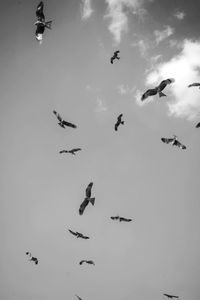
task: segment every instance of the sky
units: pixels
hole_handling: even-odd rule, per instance
[[[0,123],[1,149],[0,230],[1,236],[0,259],[0,299],[5,300],[31,300],[76,299],[76,294],[84,300],[114,300],[143,299],[154,300],[165,299],[164,293],[178,295],[180,299],[199,300],[200,256],[200,230],[199,171],[200,131],[194,127],[200,120],[200,92],[198,88],[187,88],[189,84],[200,81],[199,1],[163,0],[74,0],[44,1],[44,12],[47,20],[52,20],[52,30],[46,29],[41,46],[35,38],[35,11],[39,1],[8,0],[1,3],[0,17],[1,21],[0,34],[0,71],[1,111]],[[165,88],[166,97],[160,99],[156,95],[141,103],[141,94],[168,78],[174,78],[175,82]],[[96,198],[94,206],[89,205],[81,217],[77,211],[85,196],[85,188],[93,181],[92,195]],[[161,142],[161,137],[172,137],[173,133],[188,148],[184,151]],[[77,125],[77,129],[69,128],[63,129],[57,123],[53,110],[57,110],[64,119]],[[68,228],[90,236],[89,240],[77,239],[69,233]],[[61,149],[83,148],[75,157],[69,154],[58,154]],[[116,215],[134,219],[131,223],[114,222],[109,218]],[[115,133],[114,126],[119,113],[123,113],[124,124]],[[26,251],[30,251],[40,261],[37,266],[27,260]],[[78,265],[81,259],[93,259],[96,266]],[[121,58],[110,65],[110,56],[119,49]]]

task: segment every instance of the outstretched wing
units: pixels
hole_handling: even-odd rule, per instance
[[[161,138],[162,142],[168,144],[173,142],[173,139],[171,138]]]
[[[74,235],[77,236],[77,233],[69,229],[68,230],[69,232]]]
[[[177,140],[175,140],[174,145],[175,145],[184,150],[186,149],[186,146],[181,143]]]
[[[115,124],[115,131],[119,130],[118,129],[118,127],[120,123],[118,120]]]
[[[77,300],[82,300],[82,298],[77,295],[74,295],[79,299]]]
[[[42,0],[38,5],[36,11],[36,15],[38,20],[41,21],[45,21],[45,17],[43,12],[44,4]]]
[[[200,127],[200,122],[198,123],[197,123],[195,127],[198,128]]]
[[[200,86],[200,83],[193,83],[189,85],[187,86],[189,87]]]
[[[175,81],[174,78],[169,78],[167,79],[166,79],[162,81],[161,82],[158,87],[158,90],[161,91],[169,84],[173,83]]]
[[[118,220],[119,218],[119,216],[112,216],[111,219],[114,220]]]
[[[117,119],[120,123],[121,121],[121,117],[122,119],[123,114],[120,114]]]
[[[70,151],[75,152],[82,150],[81,148],[74,148]]]
[[[75,124],[68,122],[64,120],[61,122],[66,126],[74,128],[78,128],[77,127]]]
[[[89,200],[88,199],[84,199],[84,200],[81,204],[79,210],[79,214],[82,215],[89,202]]]
[[[53,112],[56,116],[59,121],[62,122],[62,119],[60,115],[59,116],[59,112],[58,114],[55,110]]]
[[[128,219],[123,217],[120,217],[120,221],[128,222],[132,221],[132,219]]]
[[[111,64],[113,64],[113,62],[114,58],[112,56],[110,59]]]
[[[86,197],[89,198],[91,197],[91,191],[93,184],[93,182],[90,182],[87,187],[86,190]]]
[[[155,89],[149,89],[142,95],[141,100],[142,101],[143,101],[149,97],[150,96],[156,95],[157,93],[157,88],[153,88]]]
[[[168,294],[162,294],[170,298],[178,298],[180,297]]]
[[[117,56],[119,52],[120,54],[120,51],[118,50],[114,52],[114,55]]]

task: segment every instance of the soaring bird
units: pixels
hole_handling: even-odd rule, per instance
[[[175,134],[173,138],[164,138],[162,137],[161,139],[163,143],[170,144],[174,146],[176,146],[180,148],[181,149],[185,150],[186,148],[186,146],[181,143],[177,140],[177,136]]]
[[[45,17],[43,12],[44,4],[42,0],[38,5],[36,10],[36,14],[37,20],[35,23],[36,27],[37,26],[35,34],[37,40],[41,43],[42,43],[43,35],[45,28],[51,29],[52,21],[45,21]]]
[[[141,99],[141,101],[143,101],[150,96],[152,96],[158,94],[159,94],[159,97],[167,96],[162,92],[165,87],[170,84],[174,82],[175,80],[172,78],[168,78],[170,79],[166,79],[162,81],[161,82],[158,86],[152,89],[147,90],[142,96]]]
[[[172,299],[173,298],[178,298],[180,297],[168,294],[162,294],[165,296]]]
[[[95,197],[91,198],[91,191],[93,184],[93,182],[89,183],[89,184],[86,189],[86,196],[84,200],[81,204],[79,210],[79,214],[82,215],[85,209],[89,203],[89,202],[93,205],[94,205],[95,199]]]
[[[111,217],[112,220],[119,220],[120,223],[122,221],[127,222],[131,222],[132,220],[133,219],[128,219],[123,217],[117,216]]]
[[[82,300],[82,298],[77,295],[74,295],[79,299],[77,300]]]
[[[76,232],[73,231],[69,229],[69,232],[74,235],[78,238],[89,239],[89,237],[88,236],[84,236],[82,233]]]
[[[85,262],[85,263],[93,265],[95,265],[95,263],[91,260],[82,260],[78,263],[81,265]]]
[[[200,83],[191,83],[193,84],[189,84],[188,87],[188,88],[198,86],[200,90]]]
[[[59,122],[58,124],[63,128],[65,128],[65,126],[72,127],[72,128],[76,128],[78,127],[74,124],[68,122],[62,119],[60,115],[59,116],[59,112],[58,114],[55,110],[53,112],[56,116]]]
[[[198,123],[197,123],[195,127],[198,128],[200,127],[200,122]]]
[[[118,50],[116,51],[115,51],[113,55],[110,59],[111,64],[113,64],[113,61],[116,59],[120,60],[119,59],[121,58],[117,55],[121,52]]]
[[[29,256],[29,261],[33,261],[37,266],[38,263],[38,259],[37,258],[32,256],[30,252],[26,252],[26,255]]]
[[[70,150],[62,150],[59,152],[60,154],[65,153],[69,153],[73,155],[75,155],[75,153],[83,149],[79,148],[74,148]]]
[[[115,131],[119,130],[118,129],[118,127],[120,124],[124,125],[124,121],[122,121],[122,118],[123,114],[120,114],[117,119],[117,122],[115,124]]]

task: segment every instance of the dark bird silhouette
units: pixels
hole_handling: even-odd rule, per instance
[[[122,118],[123,114],[120,114],[117,119],[117,122],[115,124],[115,131],[119,130],[118,129],[118,127],[120,124],[124,125],[124,121],[122,121]]]
[[[143,95],[142,94],[141,101],[143,101],[149,97],[149,96],[153,96],[154,95],[159,94],[159,97],[167,96],[162,92],[166,86],[174,82],[175,80],[172,78],[170,78],[162,81],[161,82],[157,87],[156,87],[152,89],[148,89]]]
[[[74,295],[79,299],[77,300],[82,300],[82,298],[77,295]]]
[[[116,51],[115,51],[113,55],[110,59],[111,64],[113,64],[113,61],[116,59],[120,60],[119,59],[121,58],[117,55],[121,52],[118,50]]]
[[[82,260],[78,263],[81,265],[84,263],[91,264],[91,265],[95,265],[95,263],[91,260]]]
[[[26,252],[26,255],[29,256],[29,261],[33,261],[37,266],[38,263],[38,259],[37,258],[32,256],[30,252]]]
[[[91,198],[91,191],[93,184],[93,182],[89,183],[89,184],[86,189],[86,196],[84,200],[81,204],[79,210],[79,214],[82,215],[85,209],[89,203],[89,202],[93,205],[94,205],[95,199],[95,197]]]
[[[43,12],[44,4],[42,0],[38,5],[36,10],[36,14],[37,20],[35,23],[36,27],[37,26],[35,34],[37,40],[41,43],[42,43],[43,35],[45,28],[51,29],[52,21],[45,21],[45,17]]]
[[[60,154],[65,153],[69,153],[73,155],[77,154],[75,153],[83,149],[80,148],[74,148],[70,150],[62,150],[59,152]]]
[[[88,236],[84,236],[82,233],[71,231],[73,230],[68,229],[70,233],[74,235],[78,238],[89,239],[89,237]]]
[[[178,298],[180,297],[168,294],[162,294],[165,296],[172,299],[173,298]]]
[[[77,126],[76,125],[71,123],[64,120],[63,120],[59,114],[60,113],[58,113],[54,110],[53,112],[56,116],[59,122],[58,124],[63,128],[65,128],[65,126],[66,126],[73,128],[77,128]]]
[[[200,90],[200,83],[191,83],[193,84],[189,84],[188,87],[188,88],[193,87],[194,87],[198,86]]]
[[[200,127],[200,122],[198,123],[197,123],[195,127],[198,128]]]
[[[172,146],[176,146],[180,148],[181,149],[185,150],[186,148],[186,146],[181,143],[177,140],[177,136],[173,135],[175,136],[172,138],[161,138],[162,142],[167,144],[171,144]]]
[[[122,217],[118,216],[114,216],[114,218],[112,215],[111,219],[114,220],[119,220],[119,222],[123,222],[121,221],[127,222],[131,222],[132,220],[133,219],[129,219]]]

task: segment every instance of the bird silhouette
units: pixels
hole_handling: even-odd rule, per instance
[[[66,121],[62,119],[60,115],[59,116],[59,112],[58,114],[55,110],[53,112],[56,116],[59,122],[58,124],[63,128],[65,128],[65,126],[73,128],[77,128],[78,127],[74,124]]]
[[[123,114],[120,114],[117,119],[117,123],[116,121],[115,125],[114,129],[115,127],[115,131],[117,131],[120,124],[124,125],[124,121],[122,121],[122,118]]]
[[[180,297],[168,294],[162,294],[165,296],[172,299],[173,298],[178,298]]]
[[[42,0],[38,5],[36,10],[36,14],[37,20],[35,23],[35,24],[37,27],[35,33],[36,39],[41,43],[42,43],[43,35],[45,28],[51,29],[52,21],[45,21],[45,17],[43,12],[44,4]]]
[[[74,295],[79,299],[77,300],[82,300],[82,298],[77,295]]]
[[[115,51],[113,55],[110,59],[111,64],[113,64],[113,61],[116,59],[120,60],[119,59],[121,58],[117,55],[121,52],[118,50],[116,51]]]
[[[188,88],[193,87],[194,87],[198,86],[200,90],[200,83],[191,83],[193,84],[189,84],[188,87]]]
[[[38,259],[37,258],[32,256],[30,252],[26,252],[26,255],[29,256],[29,261],[33,261],[37,266],[38,263]]]
[[[90,260],[82,260],[78,263],[81,265],[84,263],[91,264],[91,265],[95,265],[94,261]]]
[[[82,233],[71,231],[73,230],[68,229],[70,233],[74,235],[78,238],[86,239],[90,239],[89,238],[88,236],[84,236]]]
[[[200,122],[198,123],[197,123],[195,127],[198,128],[200,127]]]
[[[119,220],[119,222],[123,222],[121,221],[127,222],[131,222],[132,220],[133,219],[128,219],[123,217],[117,216],[112,216],[111,219],[114,220]]]
[[[60,154],[65,153],[69,153],[73,155],[76,155],[76,151],[77,152],[83,149],[80,148],[74,148],[70,150],[62,150],[59,152]]]
[[[94,205],[95,199],[95,197],[91,198],[91,191],[93,184],[93,182],[89,183],[89,184],[86,189],[86,196],[84,200],[81,204],[79,210],[79,214],[82,215],[85,209],[89,203],[89,202],[93,205]]]
[[[174,146],[176,146],[180,148],[181,149],[185,150],[186,148],[186,146],[181,143],[177,140],[177,136],[173,135],[175,136],[172,138],[164,138],[162,137],[161,139],[163,143],[170,144]]]
[[[162,92],[166,86],[174,82],[175,80],[172,78],[168,78],[170,79],[166,79],[162,81],[161,82],[157,87],[150,89],[149,89],[142,95],[141,100],[142,101],[143,101],[149,97],[149,96],[153,96],[154,95],[159,94],[159,97],[162,97],[167,96]]]

